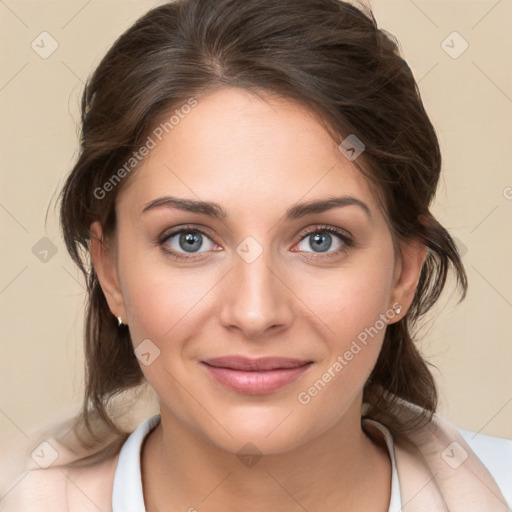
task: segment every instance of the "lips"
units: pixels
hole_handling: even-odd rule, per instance
[[[305,360],[277,357],[269,357],[254,359],[237,356],[224,357],[209,359],[200,363],[206,369],[208,374],[218,383],[231,390],[241,393],[252,395],[260,395],[276,391],[290,384],[306,372],[314,362]]]
[[[295,368],[304,365],[312,361],[279,357],[267,357],[254,359],[238,356],[227,356],[205,360],[204,363],[215,367],[244,371],[265,371],[279,369],[284,369]]]

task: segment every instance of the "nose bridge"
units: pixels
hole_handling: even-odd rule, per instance
[[[237,246],[233,258],[233,269],[222,300],[221,319],[225,327],[235,326],[241,329],[247,337],[263,334],[267,328],[287,323],[291,317],[289,299],[286,288],[277,276],[278,272],[274,269],[280,267],[276,262],[270,247],[262,247],[254,237],[247,237]]]

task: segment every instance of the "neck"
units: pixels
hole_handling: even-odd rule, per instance
[[[372,440],[361,430],[360,403],[354,405],[332,428],[305,444],[285,453],[252,458],[240,457],[213,444],[189,429],[167,409],[162,408],[160,424],[146,437],[141,456],[142,481],[147,512],[172,512],[179,510],[221,510],[228,512],[243,510],[254,512],[273,510],[298,510],[302,507],[309,512],[329,510],[344,510],[387,511],[390,497],[391,465],[387,449],[382,440]]]

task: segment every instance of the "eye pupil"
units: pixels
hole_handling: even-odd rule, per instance
[[[318,251],[320,252],[324,252],[328,250],[330,245],[331,238],[333,238],[327,233],[322,233],[316,233],[313,237],[314,241],[314,245],[311,246],[320,250]],[[326,245],[321,246],[323,241],[324,243],[326,239],[329,243]]]

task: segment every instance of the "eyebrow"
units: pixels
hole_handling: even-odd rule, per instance
[[[368,217],[372,218],[371,210],[364,202],[354,197],[345,195],[346,196],[335,197],[296,204],[290,207],[281,218],[281,220],[290,221],[298,219],[308,215],[321,213],[335,208],[339,208],[349,206],[358,206],[366,213]],[[223,219],[228,217],[228,213],[217,203],[212,202],[178,198],[170,196],[163,196],[147,203],[140,214],[162,207],[178,209],[184,211],[206,215],[218,219]]]

